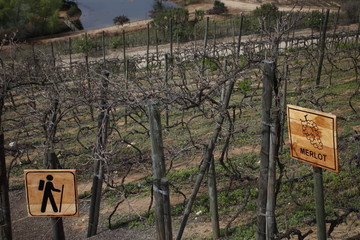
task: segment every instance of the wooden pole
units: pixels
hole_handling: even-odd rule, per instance
[[[125,30],[123,30],[122,33],[123,47],[123,55],[124,67],[125,69],[126,59],[126,41]]]
[[[209,21],[209,17],[206,17],[205,29],[204,38],[204,47],[202,60],[201,73],[202,77],[204,74],[205,68],[206,52],[207,45],[208,39],[208,31]]]
[[[4,135],[0,125],[0,210],[1,208],[0,215],[0,239],[7,240],[11,240],[12,238],[12,231],[10,210],[9,191],[8,180],[7,176],[5,156],[4,141]]]
[[[154,101],[152,99],[148,105],[148,109],[150,128],[150,134],[152,154],[153,176],[153,184],[155,203],[155,212],[157,235],[157,240],[168,240],[172,239],[171,219],[170,210],[169,193],[168,182],[165,177],[166,173],[164,152],[163,149],[162,130],[160,113],[158,104]]]
[[[329,13],[329,8],[326,12],[325,17],[324,24],[322,24],[322,30],[320,46],[320,54],[318,68],[316,80],[316,86],[319,86],[320,84],[321,75],[322,71],[323,62],[325,54],[326,36],[326,32],[328,23]]]
[[[168,91],[168,87],[169,71],[169,63],[168,54],[165,54],[165,87],[166,91]],[[165,112],[165,117],[166,127],[170,126],[169,125],[169,113],[167,108]]]
[[[98,118],[98,127],[97,146],[96,151],[97,151],[94,163],[94,170],[92,191],[92,195],[90,205],[89,219],[87,237],[93,236],[97,234],[97,229],[99,217],[101,197],[103,176],[103,158],[105,158],[104,152],[106,151],[106,147],[109,116],[108,115],[109,110],[107,106],[107,96],[108,82],[109,72],[103,71],[101,79],[100,98]]]
[[[56,65],[55,55],[54,50],[53,42],[51,42],[51,47],[52,61],[53,67],[57,66]]]
[[[173,58],[173,19],[170,19],[170,57],[172,61]]]
[[[102,31],[102,46],[103,60],[104,68],[106,68],[106,56],[105,41],[105,33],[106,32]]]
[[[70,69],[72,69],[72,41],[70,37],[69,40],[69,47],[68,45],[69,49],[69,61]]]
[[[150,26],[148,22],[147,27],[147,41],[146,56],[146,68],[148,72],[149,70],[149,56],[150,40]]]
[[[314,173],[314,191],[316,208],[316,212],[317,232],[317,239],[320,240],[326,240],[326,233],[325,214],[324,199],[323,188],[323,184],[322,169],[318,167],[313,167]]]
[[[209,194],[210,210],[212,226],[213,239],[218,239],[220,236],[219,218],[218,209],[217,185],[216,182],[216,173],[215,168],[214,157],[212,157],[208,172],[208,188]]]
[[[268,181],[267,194],[266,217],[266,239],[270,240],[274,239],[275,227],[275,196],[276,174],[276,161],[277,155],[276,157],[277,139],[277,134],[278,130],[277,128],[277,124],[272,124],[270,130],[271,128],[270,134],[270,138],[269,161]]]
[[[282,125],[281,129],[281,133],[280,138],[281,138],[280,143],[281,150],[280,150],[282,153],[284,142],[284,133],[286,117],[286,113],[287,95],[287,91],[288,73],[288,67],[287,63],[285,67],[284,78],[283,96],[283,101],[282,101],[283,106],[282,113],[281,125]]]
[[[243,23],[243,18],[244,18],[242,13],[241,12],[240,19],[240,23],[239,32],[237,45],[237,49],[236,56],[238,60],[240,53],[241,39],[242,35]]]
[[[62,218],[60,217],[52,217],[51,220],[52,223],[53,237],[54,240],[65,240],[65,236]],[[46,156],[48,160],[46,161],[50,164],[48,165],[50,169],[61,169],[58,159],[54,151],[52,150],[47,150],[47,152]],[[61,202],[59,208],[61,209]]]
[[[275,65],[274,61],[265,60],[263,63],[263,76],[262,83],[263,81],[262,100],[262,137],[260,159],[260,174],[258,182],[258,204],[257,225],[257,229],[256,240],[266,240],[266,210],[267,198],[268,176],[269,159],[270,141],[270,112],[272,104],[272,91],[275,78]]]

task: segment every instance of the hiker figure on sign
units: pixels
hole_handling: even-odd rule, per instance
[[[53,178],[53,176],[51,175],[47,175],[46,179],[47,179],[46,185],[44,180],[40,180],[38,190],[40,191],[44,191],[41,208],[41,212],[45,213],[48,201],[50,201],[52,208],[54,212],[61,212],[62,198],[64,187],[64,185],[62,185],[62,190],[58,189],[55,188],[52,182]],[[59,210],[54,199],[53,192],[61,192],[61,197],[60,199]],[[45,188],[44,189],[44,184],[45,184]]]

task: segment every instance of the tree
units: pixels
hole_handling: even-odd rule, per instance
[[[214,14],[219,15],[225,13],[229,12],[228,11],[228,10],[224,3],[218,0],[215,0],[213,8],[208,11],[208,14]]]
[[[267,4],[262,4],[261,6],[256,8],[253,12],[253,13],[255,17],[264,19],[266,21],[274,21],[278,18],[279,14],[279,10],[277,6],[273,3],[265,3]]]
[[[322,22],[323,16],[323,15],[320,11],[316,10],[315,11],[311,11],[309,15],[305,18],[304,23],[307,27],[311,27],[310,28],[319,30]]]
[[[128,22],[130,21],[128,17],[124,15],[120,15],[122,16],[118,16],[114,18],[113,17],[113,21],[115,25],[123,25],[123,24]]]
[[[360,12],[360,2],[357,0],[348,0],[341,4],[341,9],[345,12],[347,17],[351,23],[354,23],[358,21]]]

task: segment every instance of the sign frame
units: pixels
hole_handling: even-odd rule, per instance
[[[288,104],[287,107],[288,131],[289,133],[290,153],[291,158],[307,163],[313,166],[322,168],[339,174],[338,148],[337,147],[337,120],[336,115],[319,111]],[[302,116],[302,118],[296,118],[294,117]],[[326,136],[326,139],[321,137]]]
[[[78,192],[76,178],[76,169],[25,169],[24,174],[26,198],[28,217],[78,217],[79,215]],[[67,189],[64,191],[64,184],[59,188],[60,183],[56,182],[57,179],[61,179],[66,182]],[[39,200],[39,194],[43,194],[43,198]],[[46,210],[52,207],[53,208],[53,212]],[[57,192],[56,198],[51,194]],[[63,200],[66,207],[62,207]],[[55,186],[53,185],[52,180],[54,181]],[[48,194],[45,194],[47,190]],[[52,195],[50,196],[46,196],[44,195]],[[59,198],[61,199],[59,204]]]

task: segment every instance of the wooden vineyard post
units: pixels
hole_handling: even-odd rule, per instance
[[[166,91],[168,91],[168,87],[169,73],[169,59],[168,54],[165,54],[165,85]],[[169,127],[169,109],[166,109],[165,112],[165,117],[166,127]]]
[[[97,151],[94,163],[94,169],[92,191],[90,206],[89,219],[87,237],[93,236],[97,234],[97,228],[98,224],[100,207],[102,187],[103,175],[103,158],[105,158],[104,153],[106,150],[107,134],[109,118],[108,114],[109,110],[107,106],[107,96],[108,80],[109,74],[107,71],[103,71],[101,79],[100,98],[98,118],[97,150]]]
[[[239,59],[240,52],[241,42],[242,33],[243,25],[243,19],[244,17],[242,13],[241,12],[240,19],[240,23],[239,32],[237,46],[236,59]]]
[[[126,63],[126,41],[125,30],[123,30],[122,33],[123,47],[123,56],[124,66]]]
[[[208,183],[209,195],[210,209],[213,235],[213,239],[218,239],[220,236],[219,218],[218,209],[217,185],[216,182],[216,173],[215,168],[214,157],[212,157],[208,172]]]
[[[149,71],[149,56],[150,40],[150,26],[148,22],[147,27],[147,41],[146,56],[146,70]]]
[[[4,142],[4,135],[0,125],[0,210],[1,208],[0,215],[0,239],[7,240],[11,240],[12,238],[11,222],[10,209],[9,195],[8,193],[9,191],[7,174],[6,167],[5,155]]]
[[[320,55],[318,67],[316,81],[316,86],[319,86],[320,84],[321,75],[322,71],[323,62],[325,54],[326,36],[326,32],[328,23],[329,13],[329,8],[326,12],[324,23],[322,26],[322,30],[320,42]]]
[[[266,239],[274,239],[275,225],[275,196],[276,174],[276,149],[278,146],[277,138],[278,127],[276,123],[273,123],[270,128],[270,139],[269,143],[270,145],[269,150],[268,183],[267,193],[266,214]]]
[[[314,167],[314,191],[316,210],[316,214],[317,232],[318,240],[326,240],[326,233],[325,214],[324,199],[323,188],[323,184],[322,169],[318,167]]]
[[[106,56],[105,41],[105,31],[102,31],[102,48],[103,60],[104,68],[106,68]]]
[[[262,137],[260,159],[260,174],[258,182],[258,188],[259,192],[258,197],[257,229],[256,238],[258,240],[265,240],[266,236],[266,209],[267,199],[268,177],[269,158],[270,142],[270,112],[272,104],[272,91],[274,82],[275,74],[275,65],[274,61],[270,61],[266,60],[263,67],[263,75],[262,106]]]
[[[51,42],[51,48],[52,62],[54,68],[56,66],[56,62],[54,50],[53,42]]]
[[[61,217],[52,217],[51,219],[53,232],[53,236],[55,240],[63,240],[65,239],[65,235],[64,231],[63,222]],[[59,164],[59,162],[56,155],[54,151],[50,150],[48,150],[46,155],[47,159],[47,161],[50,165],[50,169],[57,169],[62,167]]]
[[[68,45],[69,51],[69,61],[70,69],[72,69],[72,41],[70,37],[69,40],[69,47]]]
[[[170,210],[169,189],[168,182],[165,175],[166,175],[165,162],[163,148],[162,132],[160,112],[157,103],[152,100],[151,99],[148,105],[148,109],[150,128],[150,134],[152,154],[153,176],[153,184],[155,203],[155,212],[157,236],[157,240],[172,240],[172,232],[171,215]]]
[[[208,31],[209,21],[209,17],[207,17],[206,20],[205,25],[204,42],[204,47],[202,60],[201,71],[201,75],[204,76],[205,67],[206,53],[207,46],[208,40]]]

